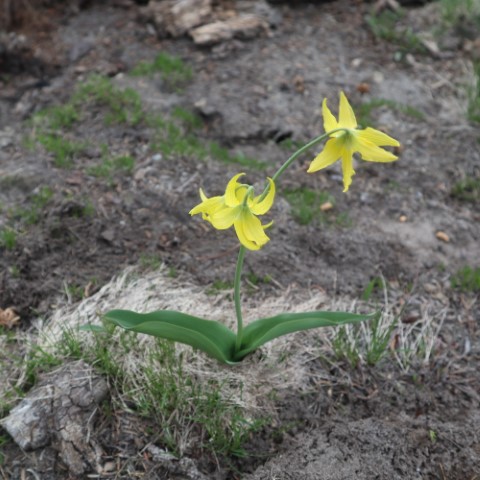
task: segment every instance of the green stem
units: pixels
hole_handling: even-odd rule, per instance
[[[276,184],[278,178],[298,157],[311,148],[317,144],[321,142],[330,135],[339,131],[345,131],[345,128],[338,128],[325,133],[312,140],[298,150],[290,157],[287,160],[277,171],[273,176],[272,179]],[[260,201],[264,199],[268,192],[269,185],[267,184],[264,191],[261,196]]]
[[[244,259],[246,248],[241,244],[239,251],[236,267],[235,277],[234,282],[234,297],[235,309],[237,321],[237,333],[235,349],[236,352],[240,351],[241,347],[242,339],[243,327],[243,323],[240,298],[241,278],[242,271]]]

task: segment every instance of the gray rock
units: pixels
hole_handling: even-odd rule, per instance
[[[38,384],[27,395],[0,423],[20,447],[26,450],[33,450],[52,444],[73,475],[80,475],[91,469],[97,469],[99,448],[89,436],[89,430],[98,405],[108,395],[108,386],[105,380],[94,372],[91,366],[81,360],[64,366],[43,376]]]

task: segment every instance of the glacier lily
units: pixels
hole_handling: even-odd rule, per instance
[[[254,187],[238,183],[239,178],[246,174],[242,173],[236,175],[229,181],[224,195],[215,197],[207,198],[201,189],[200,192],[201,202],[190,211],[190,215],[201,213],[203,218],[211,223],[213,227],[219,230],[228,229],[233,225],[241,244],[249,250],[258,250],[270,240],[264,231],[271,224],[263,225],[256,216],[266,214],[273,204],[275,193],[275,185],[272,179],[268,178],[268,190],[266,195],[254,196]]]
[[[220,322],[201,318],[175,311],[165,310],[147,313],[138,313],[127,310],[112,310],[103,315],[106,322],[125,329],[187,344],[204,352],[221,362],[228,364],[239,363],[249,354],[267,342],[284,335],[303,330],[327,326],[337,326],[369,320],[373,315],[360,315],[347,312],[332,312],[316,311],[300,313],[284,313],[271,317],[258,319],[243,327],[240,290],[243,265],[246,250],[259,250],[270,241],[264,230],[271,224],[262,224],[258,217],[267,213],[273,205],[278,178],[286,171],[295,160],[316,145],[328,139],[324,149],[311,163],[308,172],[313,172],[329,166],[341,158],[345,191],[349,189],[354,173],[352,159],[354,152],[359,152],[364,160],[376,162],[388,162],[396,160],[397,156],[379,147],[384,146],[399,146],[398,141],[373,128],[359,129],[354,113],[345,95],[341,91],[338,122],[327,106],[326,100],[322,101],[325,133],[315,138],[295,152],[266,182],[262,194],[255,196],[253,186],[238,182],[244,173],[237,174],[229,181],[224,194],[210,198],[200,189],[200,203],[190,210],[190,215],[201,214],[203,219],[219,230],[225,230],[233,226],[240,242],[234,281],[234,301],[237,324],[236,333]],[[110,332],[106,327],[87,326],[83,329]]]
[[[371,128],[359,130],[354,112],[343,92],[340,92],[339,115],[338,122],[327,106],[327,100],[323,99],[322,110],[325,130],[329,134],[330,138],[327,142],[323,151],[314,158],[308,169],[308,173],[312,173],[329,166],[341,158],[344,188],[344,193],[348,190],[355,172],[353,168],[353,154],[358,151],[364,160],[375,162],[390,162],[396,160],[397,156],[385,150],[380,146],[400,146],[399,142],[381,131]]]

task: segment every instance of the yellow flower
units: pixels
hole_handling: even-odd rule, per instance
[[[399,142],[381,131],[371,128],[361,130],[357,129],[357,122],[352,108],[343,92],[340,92],[339,115],[338,123],[328,107],[326,99],[323,100],[322,109],[324,121],[324,127],[326,132],[341,128],[342,130],[331,134],[323,150],[310,164],[308,172],[312,173],[329,166],[341,158],[344,188],[345,193],[352,182],[352,177],[355,173],[352,158],[354,152],[360,153],[363,160],[375,162],[389,162],[395,160],[399,157],[379,147],[384,146],[400,146]]]
[[[265,214],[272,207],[275,194],[275,186],[273,180],[268,178],[269,185],[268,192],[265,196],[261,195],[255,197],[251,186],[238,183],[238,179],[245,174],[241,173],[236,175],[229,181],[224,195],[209,198],[200,190],[201,203],[196,206],[190,211],[191,216],[201,212],[203,218],[211,223],[218,230],[228,229],[233,225],[241,244],[250,250],[258,250],[270,240],[264,230],[272,224],[262,225],[257,216]]]
[[[201,213],[203,219],[210,222],[210,217],[215,213],[226,207],[225,200],[225,195],[208,198],[205,194],[202,189],[199,189],[199,192],[202,202],[191,210],[190,215]]]

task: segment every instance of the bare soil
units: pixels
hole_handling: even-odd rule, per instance
[[[468,178],[480,179],[479,126],[466,120],[466,85],[471,79],[471,38],[456,31],[443,35],[439,52],[410,50],[374,37],[365,21],[371,5],[347,0],[328,3],[276,3],[270,7],[276,16],[269,33],[250,39],[232,39],[211,47],[198,47],[187,37],[158,39],[151,25],[138,20],[139,5],[124,1],[67,10],[55,5],[40,24],[19,26],[28,46],[13,57],[4,52],[0,59],[0,224],[16,232],[14,246],[0,246],[0,308],[14,307],[21,320],[15,328],[26,330],[39,318],[47,318],[59,305],[89,296],[128,265],[166,263],[173,273],[185,272],[200,285],[232,281],[237,246],[233,232],[215,232],[187,213],[198,201],[199,186],[210,195],[220,194],[232,174],[245,170],[250,181],[261,184],[295,149],[285,141],[305,142],[323,132],[320,105],[325,96],[335,110],[339,90],[345,90],[357,112],[376,99],[389,99],[370,111],[373,123],[401,141],[400,159],[393,164],[359,163],[350,192],[343,194],[338,166],[309,176],[304,172],[314,152],[299,161],[281,181],[270,242],[263,250],[246,256],[246,271],[261,279],[268,275],[273,281],[259,284],[262,294],[281,288],[320,289],[334,295],[360,296],[371,280],[382,275],[389,287],[411,299],[403,312],[408,322],[419,318],[425,298],[448,311],[442,332],[443,354],[401,378],[389,366],[380,371],[359,367],[351,371],[347,365],[334,366],[325,385],[315,385],[310,395],[279,398],[279,415],[285,425],[284,433],[273,435],[268,428],[245,447],[252,455],[242,460],[218,459],[197,452],[192,459],[207,478],[295,479],[388,478],[472,480],[480,478],[480,466],[478,294],[452,288],[451,279],[461,267],[479,267],[480,212],[478,198],[455,195],[455,185]],[[27,148],[25,138],[33,133],[32,116],[48,106],[65,104],[92,72],[109,77],[117,88],[132,88],[141,95],[144,111],[167,118],[177,106],[196,113],[202,121],[199,128],[182,130],[204,142],[217,142],[231,153],[258,160],[266,169],[198,157],[196,153],[168,154],[155,143],[155,129],[147,122],[105,124],[105,107],[97,105],[82,109],[82,117],[61,135],[84,142],[69,168],[59,168],[44,147]],[[146,456],[135,459],[148,437],[144,421],[120,412],[97,427],[100,443],[115,458],[116,453],[143,478],[179,478]],[[69,478],[53,449],[25,454],[11,442],[4,447],[3,478],[28,478],[28,468],[44,479]],[[178,89],[159,75],[136,77],[128,73],[141,60],[151,61],[161,52],[180,57],[193,70],[193,78]],[[298,224],[286,191],[300,187],[329,193],[334,208],[305,225]],[[431,4],[409,9],[402,21],[420,34],[441,20]],[[111,155],[129,155],[135,160],[132,171],[116,170],[106,178],[90,172],[104,160],[104,144]],[[130,468],[101,478],[134,478]],[[38,198],[47,186],[50,195],[41,205]],[[320,360],[311,370],[326,368]],[[349,382],[340,381],[348,370]],[[281,451],[258,470],[254,469]],[[33,220],[25,212],[35,212]]]

